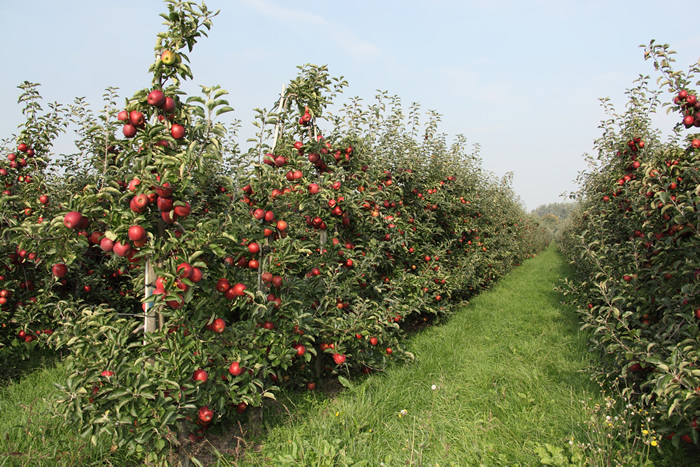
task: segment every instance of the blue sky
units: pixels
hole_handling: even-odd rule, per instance
[[[610,97],[620,108],[624,103],[624,92],[640,74],[655,75],[651,62],[645,62],[639,45],[654,39],[677,50],[677,69],[685,69],[700,57],[700,29],[696,28],[697,2],[678,0],[671,3],[644,1],[514,1],[508,0],[356,1],[209,0],[208,8],[222,10],[207,38],[202,38],[190,56],[195,79],[184,87],[190,93],[198,93],[198,86],[218,84],[229,91],[229,102],[236,110],[232,117],[242,120],[241,145],[252,132],[253,107],[271,107],[283,84],[295,77],[297,64],[327,64],[332,75],[345,77],[350,83],[344,94],[371,101],[379,89],[399,96],[406,107],[413,102],[442,114],[441,130],[449,135],[464,134],[470,143],[480,143],[484,167],[498,176],[514,171],[514,188],[529,210],[546,203],[561,201],[560,193],[574,190],[576,174],[586,166],[582,154],[592,151],[592,141],[600,135],[599,123],[604,117],[597,98]],[[0,28],[5,38],[0,85],[0,138],[9,137],[23,120],[16,86],[25,80],[42,83],[41,92],[46,102],[70,103],[77,96],[85,96],[95,109],[102,108],[101,95],[107,86],[119,87],[122,98],[149,85],[148,67],[152,61],[156,34],[164,29],[158,14],[166,9],[162,1],[25,0],[21,2],[4,2],[0,7]],[[70,152],[70,135],[57,143],[58,152]],[[676,120],[659,116],[660,127],[669,129]]]

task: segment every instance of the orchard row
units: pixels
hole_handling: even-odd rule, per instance
[[[606,135],[597,141],[598,164],[581,178],[580,207],[561,239],[562,247],[577,269],[579,281],[568,284],[568,292],[579,305],[585,327],[593,331],[593,347],[601,352],[607,365],[603,370],[611,379],[624,378],[628,395],[652,414],[652,428],[675,443],[699,443],[698,418],[700,414],[700,297],[698,285],[700,278],[700,191],[700,135],[691,131],[700,125],[696,90],[700,82],[691,82],[700,69],[695,64],[688,74],[671,70],[672,51],[651,42],[645,56],[652,59],[673,96],[666,105],[683,116],[668,142],[662,142],[660,132],[651,126],[650,114],[660,105],[661,91],[648,88],[647,78],[640,78],[636,87],[629,91],[630,101],[626,113],[619,115],[608,105],[609,118],[603,126]]]

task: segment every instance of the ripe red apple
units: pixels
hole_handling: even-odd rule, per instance
[[[345,354],[334,353],[333,358],[336,364],[339,365],[343,364],[346,360],[346,358]]]
[[[79,212],[75,211],[71,211],[64,216],[63,222],[65,226],[70,229],[74,229],[79,227],[83,221],[83,216]]]
[[[173,113],[175,109],[176,105],[174,99],[170,97],[166,97],[164,102],[161,108],[166,113]]]
[[[275,327],[274,323],[270,321],[263,323],[263,328],[269,330],[273,330]]]
[[[160,90],[157,89],[152,91],[148,94],[147,99],[148,104],[153,106],[160,107],[164,104],[165,100],[165,94]]]
[[[313,183],[309,185],[308,188],[310,194],[315,194],[319,193],[320,189],[319,185],[315,183]]]
[[[222,278],[217,281],[215,288],[221,293],[226,293],[231,287],[229,282],[227,278]]]
[[[200,282],[203,277],[203,273],[199,268],[195,267],[193,267],[192,273],[190,279],[192,282],[196,283]]]
[[[279,220],[276,224],[277,229],[281,232],[285,232],[288,227],[288,226],[287,222],[283,220]]]
[[[253,211],[253,217],[259,220],[263,219],[265,215],[265,211],[262,209],[258,208]]]
[[[265,221],[270,222],[272,222],[273,221],[275,217],[274,212],[270,211],[266,211],[264,217]]]
[[[101,374],[101,376],[106,377],[110,377],[114,375],[114,372],[109,370],[104,370]]]
[[[105,237],[100,240],[100,247],[105,253],[109,253],[113,250],[114,242],[108,238],[106,237]]]
[[[173,206],[173,209],[176,215],[183,218],[187,217],[190,214],[191,210],[191,206],[189,202],[185,202],[184,205],[177,205]]]
[[[252,242],[248,244],[248,249],[251,254],[256,254],[260,251],[260,247],[258,243],[254,242]]]
[[[164,212],[168,212],[173,210],[174,204],[173,199],[160,196],[157,199],[157,206],[160,211]]]
[[[120,121],[124,122],[128,122],[129,118],[129,113],[125,110],[123,110],[118,113],[117,118]]]
[[[67,266],[64,264],[61,263],[53,265],[52,269],[52,273],[55,277],[60,278],[64,278],[67,273]]]
[[[374,346],[376,346],[378,343],[378,339],[375,337],[371,337],[370,340],[370,344]]]
[[[194,371],[193,379],[196,381],[202,381],[203,383],[207,381],[208,379],[208,373],[203,369],[198,369]]]
[[[691,143],[691,147],[694,149],[700,149],[700,139],[693,139]]]
[[[233,362],[229,367],[229,373],[234,376],[237,376],[241,374],[243,370],[240,366],[239,362]]]
[[[131,251],[131,245],[128,243],[115,242],[113,246],[113,250],[112,251],[118,256],[123,257],[127,257]]]
[[[172,137],[177,140],[182,139],[185,135],[185,130],[183,126],[178,124],[173,124],[170,131]]]
[[[297,344],[292,347],[296,350],[296,355],[298,356],[302,356],[306,353],[306,349],[304,345],[300,344]]]
[[[41,195],[39,198],[39,202],[44,205],[48,204],[49,200],[49,197],[46,195]]]
[[[149,201],[148,196],[142,193],[132,198],[130,202],[130,206],[131,210],[137,213],[143,213],[147,208]]]
[[[239,296],[244,296],[245,294],[245,290],[247,289],[246,285],[241,283],[238,283],[231,288],[233,291],[234,295]]]
[[[199,409],[198,413],[198,417],[201,422],[206,424],[207,423],[211,422],[212,418],[213,419],[214,412],[207,407],[209,406],[204,406]]]
[[[142,226],[136,225],[129,228],[128,232],[128,236],[132,241],[136,242],[140,242],[146,240],[147,236],[146,230]]]
[[[193,270],[191,265],[185,262],[181,263],[177,266],[177,273],[180,278],[190,278],[192,274],[192,270]]]
[[[163,221],[167,224],[173,224],[177,219],[177,215],[172,210],[170,211],[165,211],[161,212],[161,217]],[[176,234],[180,231],[177,231],[176,233]]]
[[[145,118],[143,114],[139,111],[134,110],[129,113],[129,120],[131,124],[135,127],[139,128],[144,126],[145,122]]]
[[[221,333],[224,331],[225,327],[225,323],[223,319],[219,318],[217,318],[212,322],[211,326],[211,330],[217,333]]]

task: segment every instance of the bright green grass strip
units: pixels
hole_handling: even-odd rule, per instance
[[[535,258],[527,261],[489,291],[478,296],[461,310],[445,325],[430,328],[411,339],[410,349],[417,356],[414,364],[389,368],[383,375],[371,377],[331,401],[323,401],[320,396],[307,395],[290,410],[295,415],[270,420],[261,451],[247,455],[246,461],[255,465],[275,465],[299,463],[303,465],[350,465],[357,463],[395,465],[540,465],[540,458],[533,449],[546,443],[562,448],[570,438],[582,439],[581,427],[587,416],[581,401],[594,399],[594,403],[602,400],[598,389],[582,370],[588,365],[585,336],[579,333],[575,312],[561,305],[561,297],[552,289],[567,272],[567,265],[553,246]],[[295,404],[287,398],[282,404]]]

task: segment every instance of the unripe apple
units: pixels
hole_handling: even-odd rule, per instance
[[[170,50],[164,50],[161,55],[161,62],[167,65],[172,65],[176,64],[178,58],[176,52],[174,52]]]

